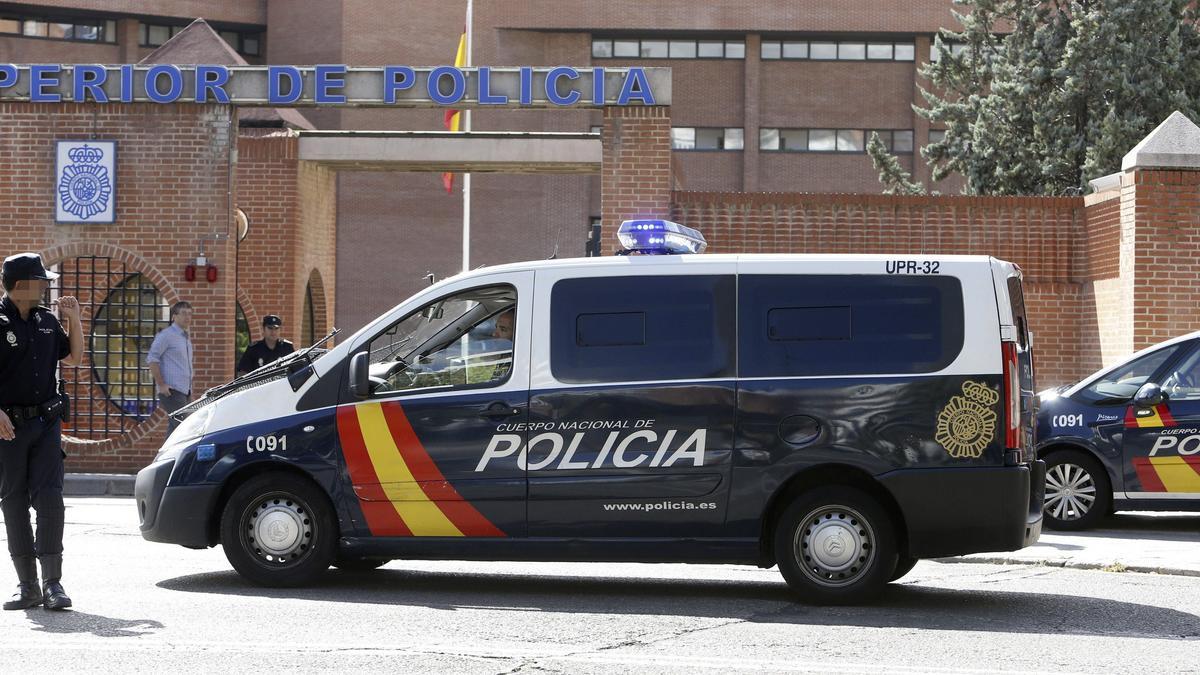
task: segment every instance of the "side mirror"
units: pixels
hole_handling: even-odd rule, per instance
[[[1158,384],[1152,383],[1146,383],[1139,388],[1134,397],[1133,402],[1135,406],[1140,407],[1147,408],[1155,406],[1165,402],[1167,397]]]
[[[360,399],[364,399],[370,396],[369,365],[370,353],[365,351],[354,355],[351,359],[349,369],[349,390],[351,395]]]

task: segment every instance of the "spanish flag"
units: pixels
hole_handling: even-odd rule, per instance
[[[461,119],[461,111],[452,109],[447,109],[444,115],[444,125],[446,129],[452,132],[456,132],[460,131]],[[460,38],[457,51],[454,66],[460,68],[466,64],[466,41],[467,37],[465,29]],[[452,193],[454,174],[451,172],[445,172],[442,177],[445,189],[448,194]]]

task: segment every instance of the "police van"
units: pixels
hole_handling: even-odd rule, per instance
[[[1092,527],[1115,510],[1200,511],[1200,331],[1150,346],[1113,367],[1103,369],[1077,383],[1042,392],[1036,446],[1048,466],[1045,493],[1046,525],[1054,529],[1074,530]]]
[[[264,586],[310,583],[330,566],[368,570],[393,559],[688,562],[776,565],[802,600],[832,603],[866,600],[923,558],[1024,548],[1040,536],[1044,466],[1032,454],[1033,378],[1018,266],[983,256],[704,255],[700,233],[668,221],[625,221],[618,234],[629,255],[510,264],[470,271],[426,288],[329,350],[307,349],[207,393],[137,478],[135,495],[145,539],[199,548],[221,544],[234,569]]]

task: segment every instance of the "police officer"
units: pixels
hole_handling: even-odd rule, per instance
[[[274,314],[263,317],[263,339],[250,345],[239,361],[237,370],[239,376],[252,371],[294,352],[294,344],[281,338],[282,326],[282,321],[280,317]]]
[[[24,609],[43,604],[46,609],[65,609],[73,604],[60,583],[64,518],[62,489],[64,470],[60,430],[67,405],[66,397],[55,390],[57,362],[76,367],[82,362],[83,336],[78,303],[74,297],[64,296],[58,300],[59,312],[67,322],[66,331],[49,309],[38,305],[52,279],[58,276],[45,270],[40,256],[28,252],[5,258],[0,275],[4,296],[0,303],[0,506],[6,526],[8,545],[20,584],[15,596],[3,605],[4,610]],[[36,541],[30,519],[29,506],[37,511]],[[35,553],[41,564],[43,583],[39,589]]]

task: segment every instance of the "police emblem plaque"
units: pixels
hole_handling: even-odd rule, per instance
[[[115,219],[116,186],[115,165],[115,141],[59,141],[57,145],[56,170],[56,221],[62,223],[113,223]]]
[[[993,407],[999,400],[999,394],[984,384],[967,380],[962,386],[962,396],[952,396],[948,404],[938,413],[935,440],[954,458],[979,458],[989,443],[993,440],[998,417]]]

